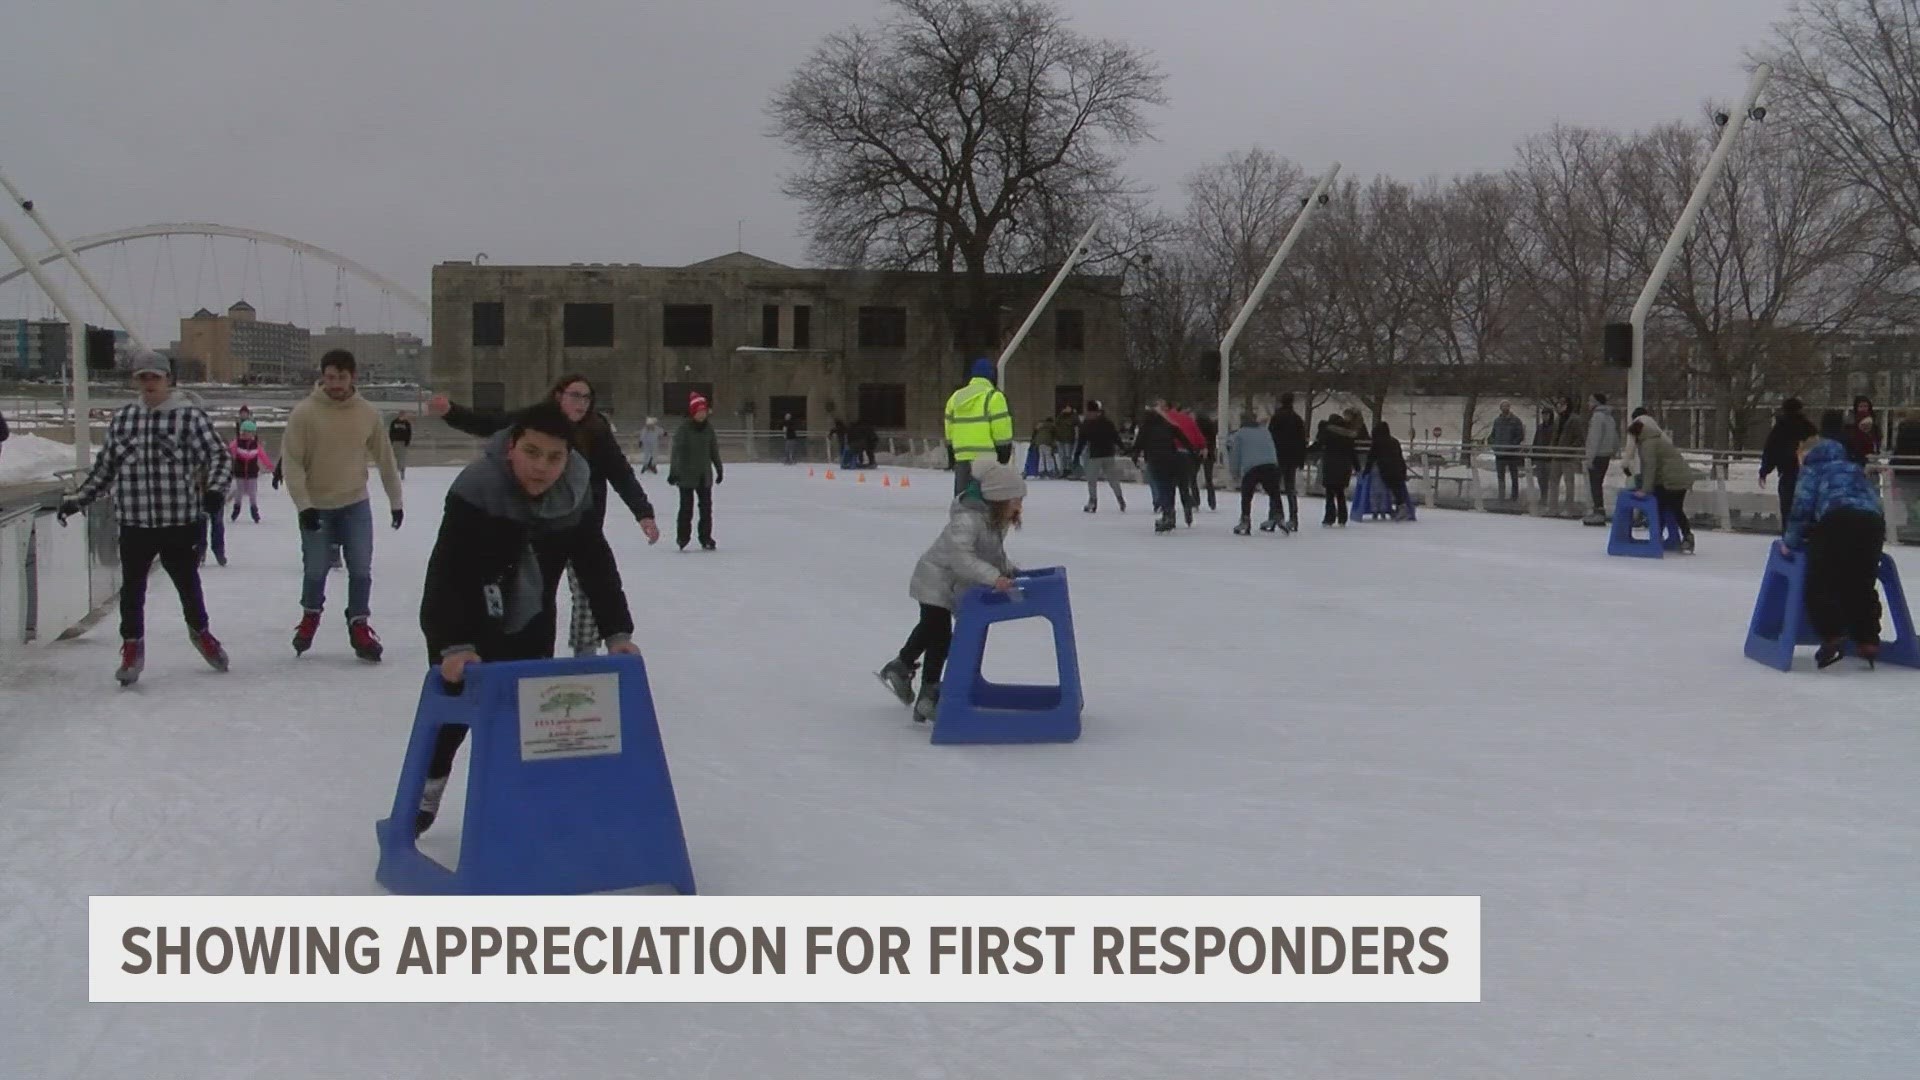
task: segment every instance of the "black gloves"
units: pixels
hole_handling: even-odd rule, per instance
[[[1002,464],[1008,464],[1011,460],[1014,448],[1010,445],[1005,445],[997,448],[996,453],[998,461]]]
[[[272,477],[272,488],[276,490],[280,488],[282,483],[282,474],[276,470]]]
[[[57,512],[59,523],[64,527],[68,518],[80,514],[84,507],[74,498],[68,497],[61,500]]]
[[[397,530],[402,527],[403,517],[403,510],[395,508],[391,512],[391,524],[393,529]]]
[[[311,532],[319,530],[321,526],[319,509],[309,508],[301,511],[298,516],[299,524],[302,531]]]
[[[223,493],[215,491],[208,491],[203,494],[202,501],[202,507],[208,515],[217,517],[224,511],[225,497]]]
[[[714,483],[717,485],[723,482],[723,471],[716,466]]]

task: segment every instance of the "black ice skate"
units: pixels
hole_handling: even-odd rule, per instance
[[[913,680],[917,666],[904,663],[896,656],[877,672],[876,676],[903,705],[911,706],[914,701]]]
[[[921,723],[931,722],[937,712],[941,686],[937,683],[926,683],[922,687],[918,696],[913,705],[913,713],[915,721]]]
[[[415,833],[416,838],[425,832],[436,819],[448,780],[446,777],[426,779],[420,806],[416,814]]]
[[[1243,517],[1232,529],[1233,534],[1239,536],[1247,536],[1251,534],[1252,528],[1250,519]],[[1269,525],[1263,524],[1262,531],[1270,531]]]

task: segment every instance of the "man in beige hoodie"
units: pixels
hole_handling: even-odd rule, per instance
[[[384,423],[377,409],[355,390],[356,362],[351,352],[336,349],[322,356],[321,378],[313,393],[293,410],[283,437],[282,457],[287,485],[298,512],[303,558],[302,616],[292,642],[297,655],[311,647],[324,608],[329,546],[338,545],[344,554],[350,584],[346,612],[351,647],[362,660],[379,661],[383,646],[369,625],[374,524],[366,474],[370,463],[378,467],[390,507],[392,528],[400,529],[403,518],[401,481]]]

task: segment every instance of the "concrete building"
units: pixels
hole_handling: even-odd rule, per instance
[[[937,275],[794,268],[738,252],[682,268],[635,265],[516,266],[447,262],[434,269],[432,388],[481,407],[503,407],[536,401],[562,373],[577,372],[596,382],[600,407],[621,419],[683,413],[689,391],[705,393],[721,426],[771,428],[789,411],[814,431],[863,418],[884,432],[937,435],[946,398],[964,381],[968,361],[939,300]],[[1090,398],[1115,398],[1123,385],[1123,332],[1117,278],[1083,277],[1065,283],[1009,365],[1007,391],[1020,438],[1042,417]],[[1017,327],[1047,285],[1046,278],[996,278],[1006,333]]]
[[[317,373],[320,359],[324,354],[335,349],[345,349],[355,356],[359,381],[366,383],[423,383],[429,372],[430,348],[417,335],[406,333],[367,333],[348,327],[329,326],[309,339],[310,369]]]
[[[304,378],[309,363],[308,330],[293,324],[260,321],[254,308],[243,299],[234,304],[223,317],[203,308],[181,321],[178,348],[179,378],[183,381],[282,384]]]

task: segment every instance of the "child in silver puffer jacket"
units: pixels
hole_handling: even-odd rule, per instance
[[[941,679],[952,639],[954,613],[967,589],[983,586],[1011,592],[1018,570],[1005,555],[1004,540],[1008,530],[1019,528],[1026,484],[1017,471],[1007,465],[992,461],[976,468],[968,488],[953,502],[948,523],[914,568],[908,593],[920,606],[920,618],[900,652],[879,671],[878,677],[903,704],[911,704],[916,721],[928,722],[937,710]],[[917,698],[912,687],[916,666],[924,658],[925,670]]]

